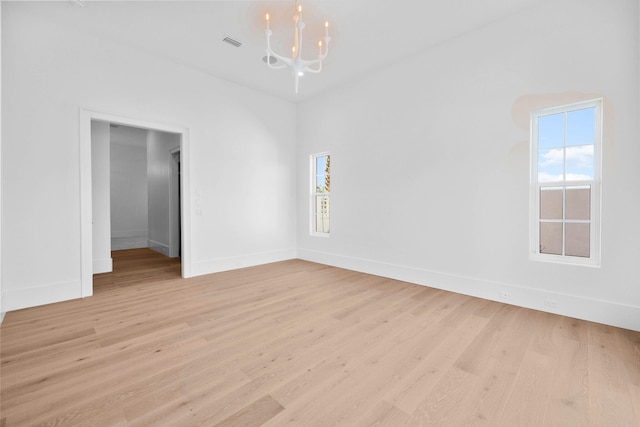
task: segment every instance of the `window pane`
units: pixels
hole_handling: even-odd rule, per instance
[[[323,215],[325,216],[317,216],[316,223],[316,232],[329,233],[330,231],[329,216],[327,215]]]
[[[567,256],[590,257],[590,224],[586,223],[565,223],[565,253]]]
[[[329,231],[330,205],[329,200],[330,202],[329,196],[319,195],[315,197],[315,212],[316,216],[315,227],[315,231],[320,232],[324,232],[328,233]]]
[[[326,165],[326,162],[327,156],[319,156],[317,157],[316,158],[316,174],[324,173]]]
[[[326,178],[324,174],[324,171],[316,176],[315,187],[316,185],[315,191],[318,192],[325,192],[325,184]]]
[[[538,147],[542,149],[547,148],[556,148],[564,146],[564,113],[555,114],[541,117],[538,120]]]
[[[562,255],[562,239],[563,241],[562,230],[563,226],[562,223],[552,223],[540,222],[540,229],[539,241],[540,245],[540,253]]]
[[[584,145],[582,146],[566,147],[566,181],[575,181],[592,180],[594,176],[594,163],[593,159],[594,153],[594,145]]]
[[[566,199],[565,203],[566,215],[566,219],[573,220],[590,220],[590,206],[591,188],[569,188],[566,189]]]
[[[563,173],[564,149],[552,149],[550,150],[539,150],[538,157],[538,182],[555,182],[564,180]]]
[[[330,192],[330,160],[329,155],[316,157],[315,171],[316,175],[315,182],[315,192]]]
[[[553,189],[541,189],[540,194],[540,219],[555,219],[559,220],[563,219],[563,193],[562,189],[555,188]]]
[[[595,136],[595,108],[592,107],[584,109],[572,111],[567,113],[567,127],[566,146],[572,146],[594,144]]]

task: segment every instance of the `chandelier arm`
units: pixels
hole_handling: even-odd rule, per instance
[[[273,51],[270,45],[270,39],[272,32],[271,30],[267,29],[265,33],[267,37],[267,48],[266,50],[267,56],[272,56],[284,63],[290,66],[292,65],[291,61],[289,58],[281,56]],[[282,67],[277,67],[280,68]]]
[[[274,70],[286,68],[288,66],[284,64],[279,66],[275,66],[271,64],[266,64],[268,65],[270,69],[274,69]]]
[[[322,61],[327,57],[326,53],[317,59],[308,61],[304,61],[305,69],[305,71],[308,71],[314,73],[318,73],[321,71],[322,67]],[[310,68],[315,65],[319,65],[317,69]]]
[[[286,65],[291,66],[293,65],[293,63],[290,58],[284,57],[275,53],[275,52],[268,50],[267,51],[267,56],[271,56],[282,62]]]
[[[271,56],[275,58],[284,64],[277,66],[272,65],[268,59],[266,64],[272,69],[280,69],[284,68],[288,66],[291,67],[292,63],[290,59],[282,56],[276,53],[271,49],[270,44],[270,39],[272,32],[271,30],[267,29],[265,33],[267,37],[267,50],[266,48],[267,57],[271,57]]]
[[[322,62],[318,62],[318,67],[319,68],[315,69],[310,68],[310,65],[315,65],[313,64],[308,65],[305,69],[305,72],[316,73],[320,73],[322,69]]]
[[[321,71],[322,67],[322,61],[327,57],[329,48],[330,37],[325,37],[325,50],[323,54],[319,55],[319,57],[318,58],[314,60],[304,61],[308,71],[315,73],[319,73]],[[318,69],[316,70],[309,68],[314,65],[315,65],[318,64]]]
[[[267,59],[267,64],[270,69],[281,69],[286,67],[289,66],[284,60],[289,59],[287,58],[283,58],[276,55],[267,51],[267,58],[272,57],[273,57],[283,62],[283,64],[275,66],[274,65],[270,63],[269,59]]]

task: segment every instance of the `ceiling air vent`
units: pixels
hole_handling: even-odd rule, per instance
[[[239,47],[242,46],[242,42],[239,41],[229,36],[225,35],[222,41],[227,43],[235,47]]]

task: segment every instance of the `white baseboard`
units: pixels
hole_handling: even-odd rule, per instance
[[[110,258],[98,259],[94,259],[93,262],[93,274],[97,274],[109,272],[113,271],[113,267],[112,258],[108,257]]]
[[[40,286],[14,290],[7,290],[3,292],[4,309],[8,312],[10,311],[63,301],[80,298],[82,297],[81,287],[81,283],[79,282],[68,282],[49,284]]]
[[[132,230],[122,231],[112,230],[111,235],[111,250],[121,250],[143,248],[147,247],[147,229],[143,230]]]
[[[192,263],[192,276],[196,276],[231,270],[287,260],[296,258],[296,249],[285,249],[283,250],[250,254],[234,257],[227,257]]]
[[[147,242],[147,247],[168,257],[169,257],[170,253],[170,249],[168,245],[163,243],[158,242],[150,239],[148,239]]]
[[[444,290],[532,309],[633,330],[640,331],[640,307],[572,295],[549,292],[528,287],[416,268],[359,258],[337,255],[305,249],[298,249],[298,258],[305,260],[422,285]],[[500,295],[509,295],[505,299]],[[550,308],[549,303],[556,306]]]

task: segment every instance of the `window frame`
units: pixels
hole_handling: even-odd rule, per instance
[[[331,157],[331,154],[327,151],[324,152],[317,153],[310,155],[310,224],[310,235],[312,236],[329,238],[330,234],[331,226],[329,226],[329,231],[325,232],[316,230],[317,220],[317,216],[315,207],[316,205],[315,200],[318,195],[326,196],[329,200],[329,205],[331,202],[331,192],[316,192],[316,180],[317,172],[316,168],[317,162],[317,158],[326,156]],[[331,223],[331,219],[330,210],[329,211],[329,225]],[[331,172],[329,172],[329,176],[331,177]]]
[[[603,102],[601,98],[531,111],[530,131],[530,260],[596,267],[600,267],[601,257],[601,190],[602,156]],[[565,113],[565,121],[563,127],[566,139],[566,113],[587,108],[594,108],[593,180],[567,181],[565,176],[562,181],[538,182],[538,161],[539,157],[538,138],[538,120],[542,117],[561,113]],[[540,252],[540,193],[544,187],[564,187],[563,194],[563,249],[564,247],[565,237],[564,233],[566,224],[580,222],[565,219],[565,193],[568,188],[589,186],[591,190],[590,201],[590,238],[589,257],[584,257],[568,255],[546,254]],[[564,158],[563,168],[566,174],[566,157]],[[566,154],[566,141],[564,147],[564,157]]]

